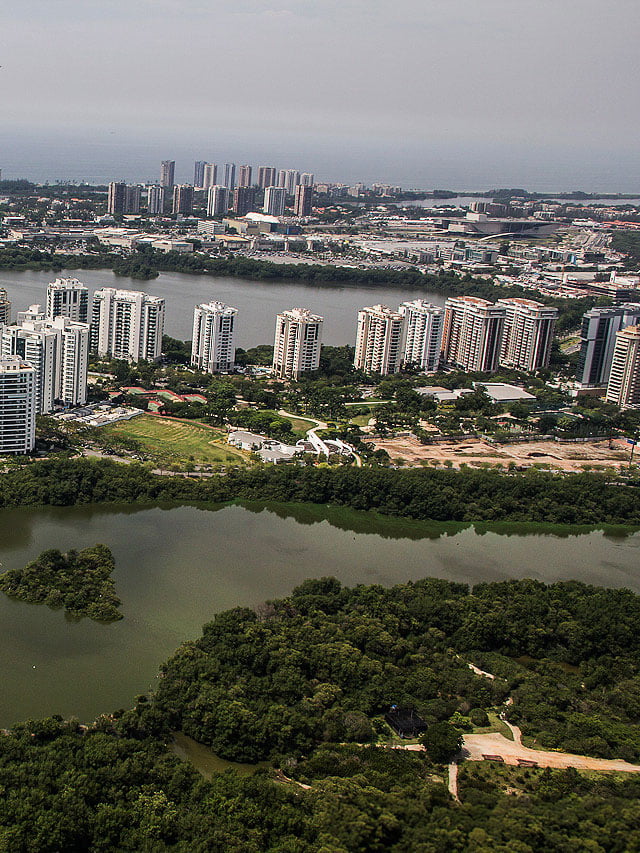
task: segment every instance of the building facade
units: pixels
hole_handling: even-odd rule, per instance
[[[310,215],[312,211],[313,186],[298,184],[295,189],[294,206],[294,215],[300,217],[305,217]]]
[[[160,175],[160,186],[166,189],[172,189],[174,185],[175,169],[175,161],[171,160],[165,160],[161,162]]]
[[[271,186],[266,188],[264,198],[263,212],[268,215],[275,216],[282,216],[285,210],[286,190],[282,187],[277,187]]]
[[[607,385],[606,400],[624,409],[633,408],[640,408],[640,325],[634,325],[617,332],[609,379]]]
[[[230,163],[226,163],[224,166],[224,176],[223,183],[231,193],[235,187],[236,183],[235,177],[236,173],[236,168],[235,164]]]
[[[514,369],[529,371],[534,371],[549,365],[556,321],[558,314],[557,309],[534,301],[522,298],[507,298],[498,300],[496,305],[505,308],[505,319],[499,361],[500,365]]]
[[[414,365],[427,372],[435,372],[439,366],[441,354],[441,347],[444,324],[444,309],[420,299],[402,303],[397,311],[404,316],[406,328],[406,336],[402,360],[404,364]]]
[[[254,210],[255,206],[255,189],[250,186],[239,185],[234,191],[233,198],[233,212],[240,216],[244,216],[249,212]]]
[[[216,185],[218,169],[216,164],[212,163],[207,163],[204,165],[203,176],[203,181],[202,188],[207,190]]]
[[[89,324],[75,322],[66,317],[47,318],[38,305],[33,305],[28,311],[19,313],[19,324],[3,327],[1,334],[1,347],[2,357],[17,356],[32,364],[35,372],[35,402],[37,414],[53,412],[56,402],[71,406],[83,405],[87,398],[87,377],[89,346]]]
[[[156,361],[160,359],[164,327],[165,305],[164,299],[136,291],[118,290],[114,288],[102,288],[94,293],[90,341],[90,350],[101,356],[110,355],[115,358],[131,361],[147,360]]]
[[[277,314],[274,344],[273,369],[277,378],[297,380],[303,373],[317,370],[319,366],[322,336],[323,317],[312,313],[307,309],[296,308]]]
[[[481,372],[494,372],[498,366],[506,313],[505,308],[497,306],[485,300],[468,296],[449,298],[446,303],[442,344],[442,357],[445,362],[468,371]]]
[[[0,325],[9,324],[11,316],[11,301],[9,300],[7,292],[5,288],[0,287]]]
[[[151,216],[161,215],[164,211],[165,197],[165,190],[163,186],[153,185],[148,187],[147,192],[147,213]]]
[[[89,289],[76,278],[58,278],[53,282],[49,283],[47,290],[46,317],[52,319],[61,316],[66,317],[73,321],[81,323],[89,323]]]
[[[300,176],[300,183],[304,186],[314,187],[314,173],[302,173]]]
[[[123,182],[114,182],[109,182],[108,191],[108,199],[107,210],[109,214],[114,215],[125,214],[126,188],[126,184]]]
[[[379,304],[374,306],[362,308],[358,313],[357,330],[354,365],[358,369],[364,372],[385,375],[398,372],[401,366],[405,342],[405,317],[399,312],[394,311],[386,305]]]
[[[200,189],[204,188],[204,171],[206,163],[205,161],[195,161],[194,168],[194,180],[193,182],[194,188]]]
[[[0,357],[0,454],[28,454],[35,448],[36,389],[35,370],[31,364],[17,356]]]
[[[240,165],[238,172],[238,187],[252,187],[252,165]]]
[[[640,304],[629,303],[625,305],[608,307],[594,308],[584,314],[581,330],[581,344],[576,379],[584,387],[604,387],[608,383],[616,340],[616,335],[621,329],[640,323]]]
[[[220,185],[215,185],[210,188],[208,192],[207,207],[207,216],[213,216],[227,215],[229,205],[229,191],[227,187]]]
[[[232,369],[235,361],[235,327],[237,310],[221,302],[211,302],[195,306],[194,312],[191,365],[208,373],[215,373]]]
[[[285,183],[284,185],[288,196],[294,196],[296,186],[298,186],[300,182],[300,171],[293,169],[288,169],[285,173]]]
[[[277,176],[275,167],[261,166],[258,169],[258,187],[261,189],[266,189],[267,187],[275,185]]]
[[[173,190],[173,196],[172,213],[187,215],[191,213],[193,208],[193,186],[184,184],[186,185],[176,185]]]

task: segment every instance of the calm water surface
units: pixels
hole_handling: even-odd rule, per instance
[[[20,567],[47,548],[81,548],[101,541],[112,548],[116,561],[115,580],[125,619],[111,625],[68,620],[61,611],[15,602],[0,593],[0,727],[23,719],[57,713],[89,721],[99,714],[130,705],[134,696],[154,686],[159,665],[185,640],[199,636],[201,625],[219,611],[238,605],[253,605],[269,598],[285,595],[305,578],[333,574],[346,583],[378,583],[386,585],[431,575],[470,583],[525,576],[551,581],[570,577],[608,586],[626,586],[640,592],[640,533],[617,539],[599,532],[571,536],[478,534],[473,528],[444,530],[409,522],[377,521],[367,514],[316,508],[248,508],[233,506],[212,511],[192,507],[143,509],[87,507],[0,510],[0,561],[5,569]]]
[[[92,292],[102,287],[117,287],[122,289],[141,290],[166,299],[165,332],[182,340],[192,339],[193,307],[199,303],[218,299],[239,309],[236,343],[243,348],[273,342],[276,313],[294,307],[306,307],[324,316],[323,342],[332,345],[353,344],[355,340],[357,312],[361,307],[382,302],[395,308],[406,299],[423,298],[442,306],[447,297],[424,290],[330,284],[321,287],[299,282],[265,281],[227,277],[195,276],[176,273],[161,273],[157,279],[141,281],[116,276],[109,270],[77,270],[58,274],[79,278]],[[50,272],[16,272],[0,270],[0,287],[5,287],[11,300],[14,321],[17,313],[35,302],[45,305],[47,284],[58,276]]]

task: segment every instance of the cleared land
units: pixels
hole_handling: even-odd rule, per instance
[[[149,415],[141,415],[128,421],[122,421],[104,428],[105,435],[123,437],[137,441],[143,452],[164,463],[171,464],[219,465],[242,464],[246,461],[246,455],[240,451],[230,448],[226,443],[226,432],[192,421],[177,420]]]
[[[411,436],[388,438],[374,438],[367,441],[372,443],[375,449],[381,448],[387,451],[392,461],[404,460],[405,464],[411,466],[430,464],[441,466],[451,463],[451,467],[458,468],[462,463],[474,468],[487,464],[508,467],[511,462],[518,467],[530,467],[535,466],[571,472],[581,471],[587,468],[625,468],[629,465],[630,446],[621,440],[613,440],[610,448],[608,440],[593,442],[563,444],[551,441],[537,441],[516,443],[508,445],[495,445],[480,439],[467,439],[456,442],[444,442],[431,445],[423,445]]]

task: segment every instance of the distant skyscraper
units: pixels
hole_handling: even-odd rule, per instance
[[[35,445],[36,399],[36,377],[34,367],[20,356],[0,357],[0,454],[25,454],[31,452]]]
[[[110,182],[108,189],[108,205],[107,209],[109,214],[113,215],[124,214],[125,210],[126,190],[126,184],[123,182],[114,182]]]
[[[173,192],[172,214],[191,214],[193,207],[193,187],[190,185],[175,185]]]
[[[161,162],[160,177],[160,185],[166,189],[172,189],[174,185],[175,165],[175,161],[171,160],[166,160]]]
[[[277,186],[284,188],[286,188],[287,174],[287,170],[279,169],[277,175]]]
[[[76,278],[58,278],[53,282],[49,283],[47,290],[47,300],[46,315],[48,319],[54,319],[59,316],[64,316],[75,322],[85,323],[89,321],[89,289]]]
[[[300,177],[300,183],[304,186],[308,186],[313,187],[314,183],[314,173],[302,173]]]
[[[266,189],[266,187],[276,185],[276,170],[274,167],[260,166],[258,170],[258,185],[260,189]]]
[[[139,185],[127,185],[125,189],[125,205],[124,214],[139,214],[140,210],[140,205],[141,191]]]
[[[206,163],[205,161],[195,161],[194,168],[194,183],[193,181],[194,188],[200,189],[204,188],[204,170]]]
[[[165,299],[137,291],[118,290],[114,288],[102,288],[94,293],[90,343],[91,351],[103,356],[108,354],[115,358],[133,361],[145,360],[156,361],[160,358],[164,325]]]
[[[300,172],[294,169],[286,170],[285,177],[285,187],[288,195],[293,196],[295,192],[295,188],[300,182]]]
[[[358,319],[354,366],[364,372],[385,375],[396,373],[400,368],[404,349],[405,333],[405,322],[402,314],[394,311],[385,305],[379,304],[371,307],[366,307],[358,312]]]
[[[605,386],[608,382],[616,339],[616,334],[622,329],[640,323],[640,304],[630,303],[613,307],[595,307],[583,315],[581,334],[581,346],[576,377],[578,382],[585,387]]]
[[[212,163],[208,163],[204,165],[203,179],[203,183],[202,185],[204,189],[209,189],[216,185],[217,179],[217,165]]]
[[[558,313],[557,309],[531,300],[520,298],[505,298],[497,301],[496,306],[504,307],[506,311],[499,361],[500,365],[514,369],[532,371],[549,365],[555,325]]]
[[[403,363],[414,365],[427,372],[435,372],[439,366],[444,317],[444,309],[421,299],[417,299],[401,304],[398,310],[405,318],[406,328],[406,337],[403,355]]]
[[[312,210],[313,186],[297,185],[295,189],[294,214],[299,217],[309,216]]]
[[[506,314],[506,309],[479,298],[468,296],[449,298],[445,305],[445,316],[442,346],[442,353],[444,361],[468,371],[492,372],[497,369]]]
[[[224,178],[223,183],[231,192],[235,187],[235,178],[236,168],[235,164],[229,163],[224,164]]]
[[[265,191],[263,210],[265,214],[276,216],[283,216],[285,205],[286,190],[282,187],[267,187]]]
[[[237,310],[221,302],[212,302],[195,306],[193,328],[191,365],[209,373],[231,370],[235,360],[235,350],[234,339]]]
[[[217,185],[210,188],[208,192],[207,215],[213,217],[227,214],[229,207],[229,191],[227,187],[221,185]]]
[[[634,325],[617,332],[606,396],[606,400],[624,409],[631,408],[640,408],[640,325]]]
[[[36,413],[47,413],[53,410],[55,400],[74,407],[86,403],[89,332],[89,324],[75,322],[66,317],[47,318],[38,305],[34,305],[27,311],[19,313],[19,321],[16,325],[3,327],[1,335],[2,357],[17,355],[31,363],[36,371]]]
[[[273,363],[273,369],[277,378],[299,379],[302,373],[317,370],[319,366],[323,318],[312,313],[307,309],[296,308],[278,314],[276,320]]]
[[[159,185],[148,186],[147,195],[147,212],[149,216],[154,216],[162,214],[164,209],[165,195],[165,189]]]
[[[239,186],[234,190],[233,203],[233,212],[242,217],[255,208],[255,190],[253,187],[245,186]]]
[[[252,187],[252,165],[240,165],[238,172],[238,186],[243,187]]]
[[[0,325],[9,324],[11,315],[11,302],[8,297],[6,289],[0,287]]]

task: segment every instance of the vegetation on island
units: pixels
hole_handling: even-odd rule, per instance
[[[101,543],[79,551],[71,550],[65,554],[55,549],[45,551],[37,558],[22,569],[12,569],[0,575],[0,590],[13,598],[31,603],[44,604],[54,609],[64,608],[67,613],[76,617],[86,617],[103,622],[112,622],[123,618],[118,609],[122,603],[115,593],[115,583],[110,575],[115,567],[111,550]]]
[[[555,726],[555,745],[598,755],[639,756],[640,596],[569,581],[548,586],[527,580],[468,587],[431,578],[386,589],[375,585],[344,588],[332,578],[304,582],[285,599],[218,614],[195,642],[184,644],[164,667],[156,697],[139,696],[133,708],[100,717],[87,729],[58,717],[23,722],[0,736],[0,773],[5,791],[0,803],[0,848],[20,853],[123,851],[271,853],[436,853],[636,850],[640,845],[640,774],[607,774],[462,762],[458,777],[458,802],[448,792],[446,763],[464,731],[486,728],[487,714],[501,710],[545,747]],[[271,764],[248,776],[226,771],[205,779],[168,749],[176,725],[227,755],[246,759],[269,755]],[[428,723],[427,752],[385,748],[399,745],[381,716],[392,701],[411,704]],[[496,676],[493,680],[473,672],[468,664],[489,665]]]

